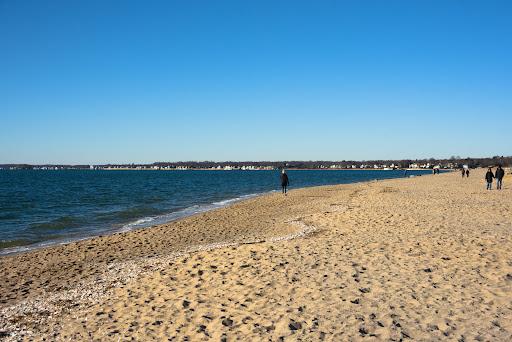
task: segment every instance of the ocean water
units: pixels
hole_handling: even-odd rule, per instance
[[[279,171],[120,171],[74,170],[45,171],[39,170],[0,170],[0,255],[121,231],[125,231],[170,221],[197,213],[225,206],[236,201],[279,189]],[[403,171],[319,170],[289,170],[290,189],[311,186],[357,182],[371,180],[403,177]],[[409,171],[408,175],[431,174],[427,171]]]

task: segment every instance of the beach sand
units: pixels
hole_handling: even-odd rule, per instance
[[[459,172],[402,179],[292,190],[287,197],[276,193],[241,202],[228,207],[152,228],[117,234],[0,258],[3,275],[0,279],[0,333],[6,341],[27,338],[37,340],[154,340],[199,341],[270,340],[337,341],[367,339],[397,340],[511,341],[512,334],[512,177],[506,176],[504,191],[486,191],[482,170],[474,170],[469,178],[461,179]]]

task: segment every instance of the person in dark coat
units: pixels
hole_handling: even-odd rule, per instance
[[[470,168],[466,169],[466,177],[469,177],[469,172],[470,174],[469,169]]]
[[[464,178],[465,174],[465,170],[463,167],[461,170],[462,178]]]
[[[492,190],[492,182],[495,177],[493,173],[491,168],[490,167],[485,175],[485,179],[487,183],[487,190]]]
[[[287,174],[285,170],[283,169],[280,177],[281,179],[282,193],[286,195],[287,191],[287,187],[289,186],[289,179]]]
[[[501,166],[498,166],[498,167],[495,173],[495,176],[497,184],[497,189],[500,190],[502,189],[502,183],[505,173]]]

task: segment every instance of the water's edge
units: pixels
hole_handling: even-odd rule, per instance
[[[28,252],[39,249],[59,245],[63,245],[75,242],[91,239],[100,236],[106,236],[118,233],[128,232],[137,229],[150,228],[159,225],[177,221],[189,217],[218,209],[227,207],[233,204],[246,200],[278,192],[276,189],[269,191],[242,195],[237,197],[202,205],[195,205],[176,211],[160,215],[144,217],[135,220],[124,225],[118,229],[107,231],[101,234],[95,234],[85,235],[78,237],[73,237],[63,238],[56,240],[48,240],[32,244],[7,247],[0,250],[0,257]],[[372,180],[364,180],[347,183],[332,184],[309,186],[293,189],[296,190],[320,187],[365,183],[378,180],[374,179]],[[395,178],[379,179],[382,181],[389,179],[400,179],[400,177]]]
[[[49,240],[27,245],[7,247],[0,250],[0,257],[10,255],[28,252],[34,250],[52,246],[69,244],[69,243],[92,239],[99,236],[105,236],[127,232],[137,229],[150,228],[155,226],[172,222],[189,217],[218,209],[227,207],[233,204],[246,200],[277,192],[275,189],[267,192],[244,195],[204,205],[194,205],[184,209],[172,212],[166,214],[141,218],[123,225],[122,227],[116,230],[112,230],[101,234],[85,235],[80,237],[57,239],[59,240]]]

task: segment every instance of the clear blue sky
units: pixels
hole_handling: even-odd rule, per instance
[[[75,163],[140,162],[190,160],[348,160],[467,156],[512,155],[512,1],[194,1],[32,1],[0,0],[0,163]]]

